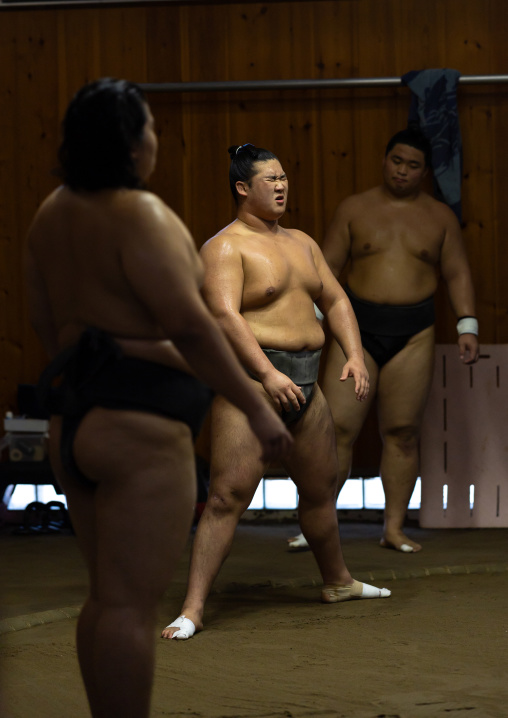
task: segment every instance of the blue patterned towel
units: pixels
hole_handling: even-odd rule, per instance
[[[431,69],[419,71],[411,71],[401,76],[402,83],[408,86],[413,94],[407,124],[417,124],[430,142],[432,150],[432,166],[436,198],[446,203],[455,212],[460,222],[461,218],[462,145],[458,114],[456,92],[461,72],[451,69]]]

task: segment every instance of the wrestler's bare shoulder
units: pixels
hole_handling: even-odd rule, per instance
[[[268,239],[272,242],[274,238],[282,242],[287,241],[288,243],[297,241],[300,245],[311,246],[317,245],[311,237],[302,231],[295,229],[289,229],[278,226],[275,235],[254,230],[243,223],[236,220],[221,230],[215,235],[204,243],[200,251],[202,255],[225,253],[233,254],[237,252],[241,255],[249,252],[249,248],[255,251]]]
[[[209,239],[206,241],[204,246],[208,244],[219,244],[226,241],[239,241],[240,238],[247,236],[252,233],[247,226],[235,219],[229,224],[224,227]]]
[[[336,210],[342,214],[346,214],[353,217],[364,214],[367,207],[371,210],[385,205],[391,202],[394,198],[384,189],[382,185],[379,185],[362,192],[351,195],[340,202]],[[424,196],[425,194],[430,200],[430,196],[421,191],[416,202],[425,202]],[[408,201],[413,202],[415,201],[412,196]]]
[[[131,218],[137,214],[168,216],[177,221],[182,222],[175,212],[157,195],[147,190],[126,188],[104,189],[96,191],[74,191],[66,186],[60,186],[50,194],[42,204],[40,210],[44,212],[54,209],[72,209],[95,207],[100,210],[116,211]]]
[[[281,236],[286,236],[291,239],[296,239],[303,242],[309,243],[313,243],[314,241],[311,236],[301,230],[293,228],[289,228],[279,227]]]
[[[241,248],[244,247],[247,239],[255,237],[255,233],[242,223],[236,219],[220,230],[203,244],[199,253],[205,257],[217,254],[232,254],[236,252],[240,252]]]
[[[161,225],[170,230],[178,229],[188,234],[186,227],[178,215],[157,195],[147,190],[127,189],[121,189],[115,191],[109,199],[106,195],[104,201],[113,213],[117,213],[120,219],[135,229],[141,225],[148,229],[153,225]]]
[[[115,227],[113,234],[119,238],[141,233],[146,236],[156,229],[173,234],[177,232],[190,240],[190,234],[180,218],[159,196],[145,190],[123,188],[117,189],[105,189],[97,191],[74,191],[65,186],[60,186],[49,195],[40,206],[32,226],[31,237],[36,237],[40,232],[57,231],[81,218],[89,229],[91,224],[99,230]]]
[[[434,218],[439,221],[448,222],[453,220],[455,216],[452,210],[448,206],[434,198],[423,190],[419,192],[417,197],[404,198],[400,199],[391,196],[387,193],[382,185],[378,185],[363,192],[351,195],[338,204],[337,211],[340,215],[353,219],[364,216],[366,209],[372,212],[379,208],[386,207],[395,199],[402,202],[406,202],[411,205],[430,214]]]
[[[115,207],[122,216],[123,220],[134,230],[141,229],[148,232],[152,229],[157,230],[168,231],[171,235],[176,232],[186,237],[191,242],[191,235],[181,218],[156,194],[145,190],[127,190],[117,198]]]
[[[295,248],[298,246],[306,250],[310,250],[313,254],[318,247],[317,242],[308,234],[300,230],[292,228],[284,228],[280,227],[282,240],[286,239],[289,245],[290,246]]]
[[[339,203],[336,209],[336,215],[342,217],[354,219],[357,216],[363,216],[367,207],[371,208],[382,201],[382,196],[381,187],[374,187],[366,191],[348,196]]]
[[[455,225],[459,225],[458,220],[455,214],[451,208],[443,202],[436,199],[427,193],[425,192],[421,192],[418,199],[422,206],[435,221],[444,226]]]
[[[437,229],[444,231],[452,228],[456,230],[459,229],[459,224],[455,213],[443,202],[438,200],[425,191],[420,190],[417,196],[401,200],[409,208],[414,208],[414,216],[418,217],[420,213],[425,216],[430,223]],[[381,187],[381,194],[384,194]]]

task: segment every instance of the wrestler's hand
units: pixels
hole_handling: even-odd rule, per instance
[[[359,357],[354,357],[345,364],[339,381],[344,381],[351,377],[355,380],[355,391],[357,400],[363,401],[367,398],[369,391],[369,375],[363,359]]]
[[[249,425],[261,444],[262,452],[261,461],[268,462],[287,457],[291,450],[293,443],[293,438],[280,419],[272,407],[263,400],[266,405],[249,417]]]
[[[260,378],[263,387],[273,401],[276,407],[286,411],[290,411],[292,407],[297,411],[300,409],[300,405],[306,403],[305,397],[300,387],[293,383],[289,377],[273,368],[267,374]]]
[[[468,333],[464,333],[459,336],[458,343],[460,353],[460,357],[463,363],[467,365],[475,363],[479,357],[479,344],[476,335]]]

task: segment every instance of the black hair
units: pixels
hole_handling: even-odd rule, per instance
[[[386,157],[396,144],[402,144],[410,146],[421,151],[424,155],[425,167],[431,167],[432,153],[430,142],[419,128],[411,126],[406,129],[398,132],[390,139],[386,147],[385,156]]]
[[[265,149],[256,147],[251,142],[240,146],[234,145],[227,149],[231,159],[231,163],[229,173],[229,179],[231,191],[237,205],[239,196],[236,187],[236,182],[240,181],[249,183],[255,173],[254,167],[255,163],[270,160],[278,160],[275,154]]]
[[[138,188],[143,185],[137,174],[132,152],[137,143],[141,141],[147,117],[146,103],[142,92],[138,85],[127,81],[110,78],[102,78],[81,88],[72,99],[67,109],[62,125],[63,140],[58,153],[61,169],[59,173],[65,184],[74,190],[99,190],[105,188]]]

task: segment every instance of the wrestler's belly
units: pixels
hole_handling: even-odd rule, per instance
[[[393,276],[384,276],[382,272],[378,274],[350,271],[347,278],[347,283],[352,292],[361,299],[379,304],[400,305],[410,305],[417,304],[433,296],[437,288],[437,278],[433,270],[430,274],[426,272],[421,275],[414,275],[408,272],[400,274],[395,280]]]
[[[306,322],[299,324],[287,323],[283,325],[271,324],[270,325],[251,322],[247,319],[255,337],[261,347],[285,351],[310,351],[322,348],[325,338],[324,333],[318,321]]]

